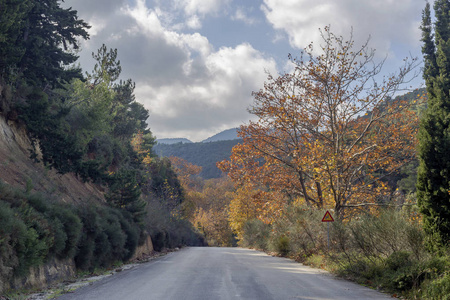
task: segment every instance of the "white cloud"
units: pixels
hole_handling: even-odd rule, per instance
[[[208,14],[213,14],[218,12],[222,7],[230,2],[230,0],[174,0],[176,5],[183,8],[187,15],[197,15],[204,16]]]
[[[136,6],[132,7],[128,5],[121,10],[127,15],[131,16],[137,23],[138,27],[133,28],[138,31],[143,29],[147,33],[151,35],[157,35],[164,31],[158,16],[162,12],[148,9],[145,3],[145,0],[136,0]]]
[[[195,141],[200,140],[218,131],[238,126],[244,122],[248,121],[251,116],[247,113],[247,109],[252,102],[251,92],[260,89],[267,76],[265,70],[276,73],[275,61],[265,58],[259,52],[247,44],[242,44],[234,48],[227,47],[211,53],[200,62],[202,73],[197,76],[190,76],[186,74],[183,84],[174,84],[168,81],[166,85],[156,86],[151,86],[139,83],[136,93],[139,99],[143,99],[151,111],[150,126],[159,137],[187,137]]]
[[[117,48],[123,71],[123,78],[132,78],[136,83],[136,97],[150,112],[149,124],[151,129],[159,138],[170,137],[186,137],[197,142],[222,130],[238,126],[252,117],[246,110],[252,102],[252,91],[260,89],[267,77],[265,70],[276,73],[276,64],[274,60],[265,56],[249,44],[241,44],[234,47],[225,47],[215,50],[207,38],[198,33],[187,34],[176,31],[171,25],[166,23],[169,16],[159,8],[149,8],[144,0],[136,0],[135,2],[116,7],[109,18],[100,18],[90,11],[93,20],[101,21],[104,26],[98,26],[95,38],[85,44],[83,61],[93,61],[87,53],[95,51],[104,43],[110,48]],[[227,1],[210,1],[205,10],[189,8],[192,13],[200,13],[213,12],[215,5],[222,5]],[[193,1],[190,5],[200,5],[200,1]]]
[[[242,21],[247,24],[250,25],[257,23],[257,20],[254,18],[250,17],[245,8],[243,7],[238,7],[235,12],[233,16],[230,18],[233,20],[237,20]]]
[[[202,27],[201,22],[198,16],[196,15],[192,15],[194,16],[189,17],[187,21],[186,20],[186,24],[189,28],[194,29],[198,29]]]
[[[179,15],[181,20],[178,20],[178,23],[174,22],[170,25],[174,29],[179,30],[184,28],[193,29],[198,29],[202,28],[202,20],[206,17],[211,15],[216,16],[225,11],[224,7],[227,7],[232,0],[165,0],[164,6],[166,10],[166,14],[173,15]]]
[[[334,33],[348,37],[352,27],[355,39],[358,45],[362,44],[370,34],[371,38],[370,47],[377,49],[377,53],[381,56],[388,54],[395,56],[392,41],[413,48],[417,48],[420,42],[419,24],[424,2],[415,0],[380,0],[376,1],[344,0],[337,1],[333,0],[265,0],[261,7],[265,14],[267,19],[275,29],[282,30],[288,35],[291,46],[298,48],[305,48],[311,41],[318,44],[321,40],[318,29],[330,25]],[[399,55],[406,56],[408,52]]]

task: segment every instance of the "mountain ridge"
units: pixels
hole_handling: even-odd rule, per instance
[[[239,139],[237,132],[238,128],[232,128],[220,132],[200,142],[205,143],[219,141],[234,140]]]
[[[225,140],[206,142],[188,143],[166,144],[158,144],[153,147],[153,150],[155,154],[161,157],[168,157],[173,156],[181,158],[191,163],[202,167],[202,171],[199,175],[204,179],[218,178],[224,175],[222,171],[217,168],[216,163],[229,158],[233,147],[243,140],[239,139],[235,139],[233,140]]]
[[[239,139],[238,134],[237,135],[238,128],[230,128],[232,129],[227,129],[222,131],[203,140],[197,143],[205,143],[220,141],[226,141],[235,140]],[[183,144],[187,144],[196,143],[186,138],[162,138],[156,140],[158,144],[164,144],[168,145],[181,143]]]
[[[162,144],[166,144],[168,145],[180,143],[193,143],[193,142],[186,138],[165,138],[161,139],[156,139],[157,143]]]

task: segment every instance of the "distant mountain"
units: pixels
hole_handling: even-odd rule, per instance
[[[220,177],[223,173],[216,167],[216,163],[230,157],[232,147],[242,141],[237,135],[237,128],[227,130],[223,131],[198,143],[194,143],[185,138],[158,139],[157,144],[153,148],[154,153],[160,156],[168,157],[173,156],[179,157],[191,163],[202,167],[202,171],[200,175],[205,179],[216,178]]]
[[[202,141],[202,143],[206,143],[210,142],[221,141],[232,140],[239,139],[238,135],[237,134],[237,128],[232,128],[234,129],[229,129],[221,132],[217,134]]]
[[[158,139],[156,140],[158,144],[172,144],[183,143],[183,144],[194,143],[188,139],[184,138],[166,138],[164,139]]]
[[[243,140],[235,139],[233,140],[211,142],[187,143],[165,144],[159,143],[153,147],[153,152],[159,156],[169,157],[174,156],[179,157],[191,163],[202,167],[202,171],[199,175],[205,179],[218,178],[222,176],[222,172],[216,167],[216,163],[230,157],[232,147]]]

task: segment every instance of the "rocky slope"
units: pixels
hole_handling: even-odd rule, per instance
[[[15,122],[6,120],[4,116],[0,113],[0,180],[7,184],[23,190],[37,192],[51,196],[59,201],[77,204],[87,203],[91,201],[104,201],[103,195],[99,187],[89,183],[84,183],[79,180],[72,174],[61,175],[54,170],[50,170],[41,164],[36,163],[29,159],[29,149],[31,149],[31,144],[28,138],[24,127]]]

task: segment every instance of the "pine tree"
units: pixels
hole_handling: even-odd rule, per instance
[[[69,81],[72,77],[81,77],[81,69],[68,69],[67,66],[75,62],[79,57],[67,50],[78,49],[78,38],[88,39],[88,34],[86,30],[90,27],[87,23],[77,18],[77,11],[70,9],[64,9],[60,7],[60,1],[56,0],[41,0],[39,1],[33,1],[34,5],[26,21],[26,25],[23,32],[23,42],[25,43],[26,51],[19,66],[24,72],[26,78],[34,81],[38,84],[49,84],[53,85],[59,80]]]
[[[140,223],[142,222],[145,215],[146,202],[141,197],[141,189],[136,179],[137,175],[136,170],[127,170],[124,169],[120,170],[110,177],[109,192],[105,196],[108,202],[112,207],[116,207],[130,212],[133,216],[135,222]]]
[[[19,41],[21,37],[21,31],[25,24],[25,19],[32,7],[31,0],[0,0],[0,76],[4,78],[12,71],[11,69],[19,62],[25,52],[25,49]]]
[[[419,163],[417,189],[418,203],[422,212],[425,231],[430,235],[429,245],[431,249],[436,249],[443,245],[448,245],[450,240],[450,93],[450,9],[450,0],[435,0],[434,7],[436,20],[434,24],[434,35],[430,11],[430,3],[426,4],[422,19],[422,36],[424,60],[424,74],[428,95],[428,104],[427,109],[421,121],[419,132]]]
[[[71,50],[78,48],[78,38],[88,39],[89,35],[86,30],[90,27],[87,23],[77,18],[77,10],[60,8],[60,0],[41,0],[37,1],[25,0],[14,0],[8,1],[0,0],[0,74],[4,79],[8,80],[17,75],[23,76],[27,82],[41,87],[54,86],[60,80],[68,81],[72,78],[81,76],[81,69],[71,68],[66,68],[78,58]]]

